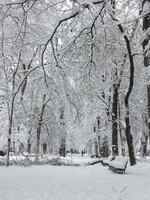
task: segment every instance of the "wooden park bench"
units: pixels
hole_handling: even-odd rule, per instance
[[[127,167],[128,159],[126,157],[120,156],[115,156],[117,157],[113,160],[109,162],[109,169],[113,171],[114,173],[118,173],[122,174],[126,172],[125,171]]]

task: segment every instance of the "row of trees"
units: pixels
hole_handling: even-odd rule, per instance
[[[91,128],[97,115],[101,115],[101,130],[106,129],[107,135],[110,144],[115,145],[114,154],[118,154],[120,146],[122,148],[127,144],[131,165],[136,164],[135,153],[136,144],[141,140],[143,155],[146,155],[146,146],[150,132],[150,122],[149,118],[150,112],[150,91],[148,74],[150,61],[149,44],[150,36],[149,32],[150,24],[150,0],[144,0],[119,1],[111,0],[55,0],[46,0],[42,1],[38,0],[7,0],[0,3],[0,29],[1,51],[0,60],[1,80],[0,95],[3,106],[1,111],[5,119],[1,126],[1,131],[7,138],[7,148],[8,152],[7,159],[7,165],[9,165],[9,158],[10,148],[13,142],[16,141],[17,133],[22,132],[27,135],[27,149],[30,149],[32,142],[36,148],[36,159],[38,160],[40,149],[40,142],[49,142],[50,146],[61,147],[66,145],[66,140],[73,149],[73,145],[88,141],[92,136]],[[146,92],[145,84],[147,88]]]

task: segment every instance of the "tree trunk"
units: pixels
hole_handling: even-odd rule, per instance
[[[41,131],[43,119],[44,109],[43,105],[44,107],[44,104],[43,104],[40,118],[38,123],[37,132],[36,148],[36,160],[38,163],[39,159],[40,145],[40,141]]]
[[[113,79],[113,95],[112,112],[112,151],[113,155],[118,155],[118,124],[117,120],[118,114],[118,91],[119,87],[118,82],[118,76],[117,78],[118,73],[117,69],[114,70]],[[112,14],[115,18],[116,1],[117,0],[111,0],[112,10]]]
[[[143,52],[144,61],[144,66],[147,67],[150,65],[150,49],[146,49],[150,39],[150,33],[147,33],[147,34],[144,40],[143,39],[143,44],[142,42],[144,53]],[[148,116],[148,123],[149,137],[150,139],[150,85],[147,85],[147,100]],[[150,27],[150,12],[146,14],[143,19],[143,32],[146,32]],[[149,3],[150,5],[150,1],[148,0],[143,0],[142,4],[143,8],[142,7],[143,13],[144,15],[144,9],[143,11],[145,3]]]
[[[31,144],[29,139],[28,142],[27,147],[27,151],[30,155],[31,151]]]
[[[112,137],[113,155],[118,155],[118,124],[117,120],[118,112],[118,86],[117,84],[113,84],[113,96],[112,111]]]
[[[144,157],[147,155],[147,146],[148,136],[144,133],[146,132],[144,132],[141,139],[141,156]]]
[[[10,163],[9,162],[10,148],[11,140],[12,139],[8,138],[7,145],[7,159],[6,164],[8,168],[9,166]]]
[[[122,156],[125,156],[125,149],[124,144],[125,144],[122,131],[121,122],[121,117],[120,104],[119,99],[118,101],[118,112],[119,124],[118,122],[119,129],[119,133],[121,146],[121,150]]]
[[[10,154],[11,142],[12,129],[13,121],[14,107],[14,98],[12,98],[11,107],[9,119],[9,125],[8,134],[7,149],[7,155],[6,164],[8,168],[9,166],[9,158]]]
[[[130,41],[128,37],[124,32],[124,29],[121,24],[118,24],[118,27],[124,38],[126,46],[128,53],[130,68],[130,74],[129,85],[128,90],[125,97],[125,108],[126,112],[125,114],[126,130],[125,129],[126,135],[128,148],[129,154],[130,164],[131,166],[136,164],[136,159],[134,153],[134,149],[132,137],[130,127],[129,110],[129,98],[133,88],[134,80],[134,63],[132,54],[130,45]],[[113,14],[112,18],[116,21],[118,22],[118,21],[115,17],[115,5],[116,1],[115,0],[111,0],[112,8],[112,14]]]
[[[36,148],[36,160],[38,163],[39,159],[40,145],[40,140],[41,128],[39,127],[37,129],[37,135]],[[39,126],[41,125],[37,125]]]
[[[132,166],[136,164],[136,159],[134,153],[133,139],[131,133],[130,122],[129,115],[130,117],[129,108],[129,98],[133,88],[134,80],[134,65],[133,58],[131,52],[129,40],[126,40],[127,44],[128,52],[130,63],[130,79],[128,91],[125,97],[125,108],[126,112],[125,116],[126,128],[125,133],[126,131],[126,136],[128,148],[129,153],[130,165]]]
[[[134,153],[133,139],[131,133],[130,127],[129,112],[129,106],[127,101],[125,106],[126,108],[126,114],[125,118],[126,126],[126,131],[125,129],[126,133],[126,136],[128,148],[130,163],[131,167],[132,166],[136,164],[136,159]]]
[[[46,154],[47,152],[47,143],[44,142],[43,145],[43,154]]]
[[[125,113],[126,130],[125,130],[127,142],[129,154],[130,164],[132,166],[136,164],[136,160],[134,152],[133,139],[131,134],[130,121],[129,116],[130,118],[129,107],[129,98],[131,94],[133,88],[134,82],[134,63],[131,49],[130,44],[129,38],[124,33],[124,30],[121,24],[118,24],[118,27],[121,33],[124,34],[124,39],[125,41],[128,53],[130,67],[130,71],[129,84],[128,90],[125,97]]]
[[[60,145],[59,152],[62,154],[60,155],[65,157],[66,155],[66,134],[65,129],[64,114],[64,107],[61,107],[60,110],[60,119],[61,133],[62,131]]]
[[[40,115],[40,118],[38,124],[37,130],[37,134],[36,149],[36,161],[39,161],[39,157],[40,147],[40,139],[42,126],[44,113],[45,112],[45,108],[47,104],[50,100],[49,98],[46,102],[45,100],[46,98],[46,94],[44,94],[43,97],[43,103]]]
[[[31,151],[31,136],[32,128],[30,128],[29,132],[28,130],[28,134],[27,147],[27,151],[30,155]]]

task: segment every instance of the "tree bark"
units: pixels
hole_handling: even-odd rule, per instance
[[[43,97],[43,103],[41,111],[40,116],[38,123],[37,130],[37,134],[36,149],[36,160],[38,163],[39,159],[40,145],[40,139],[42,127],[43,119],[44,114],[46,106],[50,100],[49,98],[46,102],[45,100],[46,98],[46,94],[44,94]]]
[[[43,103],[41,111],[39,120],[37,128],[37,133],[36,148],[36,161],[39,161],[39,157],[40,147],[40,140],[42,125],[43,121],[43,117],[45,108],[46,104],[45,106],[45,100],[46,96],[44,93],[43,99]]]
[[[130,68],[130,72],[129,85],[128,90],[125,97],[125,114],[126,130],[125,130],[127,142],[129,154],[130,165],[132,166],[136,164],[136,160],[134,152],[133,139],[131,132],[130,123],[130,118],[129,120],[130,115],[129,110],[129,98],[131,94],[133,88],[134,82],[134,62],[131,49],[130,43],[129,39],[126,34],[124,34],[124,29],[123,28],[121,24],[118,24],[118,27],[120,31],[124,36],[124,38],[126,45],[128,53]]]
[[[66,134],[65,129],[64,114],[64,107],[61,107],[60,112],[60,122],[62,134],[61,136],[60,147],[59,149],[60,155],[65,157],[66,155]]]
[[[143,134],[141,138],[141,156],[144,157],[147,155],[147,145],[148,137],[144,131]]]
[[[29,139],[28,142],[27,147],[27,151],[30,155],[31,151],[31,144]]]
[[[118,85],[114,83],[113,86],[113,96],[112,111],[112,146],[115,148],[112,148],[113,154],[114,155],[118,155],[118,124],[117,120],[118,112]]]
[[[147,67],[150,65],[150,49],[147,49],[146,49],[150,39],[150,33],[147,33],[147,34],[142,44],[144,53],[143,54],[144,62],[144,66]],[[148,124],[147,124],[149,132],[149,139],[150,137],[150,86],[148,83],[147,88],[147,102],[148,118]],[[146,14],[143,19],[143,32],[146,32],[150,27],[150,12]],[[143,8],[145,4],[145,3],[149,3],[150,5],[150,1],[148,0],[143,0],[142,3],[142,11],[143,9]],[[147,51],[149,50],[149,52]]]
[[[8,137],[7,146],[7,157],[6,164],[8,168],[9,166],[9,158],[10,154],[11,142],[12,129],[13,123],[14,107],[14,99],[15,101],[14,96],[12,99],[10,112],[9,121]]]
[[[125,146],[124,148],[125,144],[124,146],[125,142],[124,140],[126,139],[123,137],[123,133],[121,132],[123,132],[121,122],[121,117],[120,104],[119,99],[118,101],[118,111],[119,125],[118,123],[119,128],[118,126],[119,131],[120,135],[119,133],[120,138],[121,150],[122,156],[125,156]]]
[[[130,125],[130,121],[129,116],[130,116],[129,109],[129,98],[133,88],[134,82],[134,64],[133,57],[131,52],[130,43],[127,37],[125,35],[124,37],[125,39],[128,52],[129,59],[130,63],[130,78],[129,85],[127,93],[125,97],[125,106],[126,112],[125,116],[126,128],[125,132],[126,132],[127,143],[129,152],[130,164],[132,166],[136,164],[136,159],[134,153],[133,141],[131,131]]]

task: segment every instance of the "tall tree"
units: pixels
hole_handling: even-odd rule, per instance
[[[140,13],[143,15],[143,25],[144,39],[142,45],[143,45],[143,49],[144,53],[143,52],[144,60],[144,65],[145,67],[149,67],[150,65],[150,48],[148,44],[149,44],[150,38],[150,32],[148,30],[150,27],[150,0],[143,0],[142,3],[142,11],[144,12]],[[150,86],[148,83],[147,88],[147,101],[148,117],[148,122],[149,136],[150,138]]]
[[[122,25],[116,17],[115,14],[115,5],[116,1],[115,0],[111,0],[112,6],[112,13],[111,15],[113,20],[119,23],[118,26],[119,29],[124,38],[125,43],[128,55],[130,71],[129,84],[127,92],[125,96],[124,102],[125,104],[125,114],[126,130],[125,129],[126,135],[128,148],[129,154],[130,164],[131,166],[136,164],[136,161],[134,151],[133,141],[133,137],[131,133],[130,117],[129,106],[129,100],[131,93],[133,89],[134,81],[134,72],[135,68],[134,63],[131,46],[130,38],[125,31]]]

